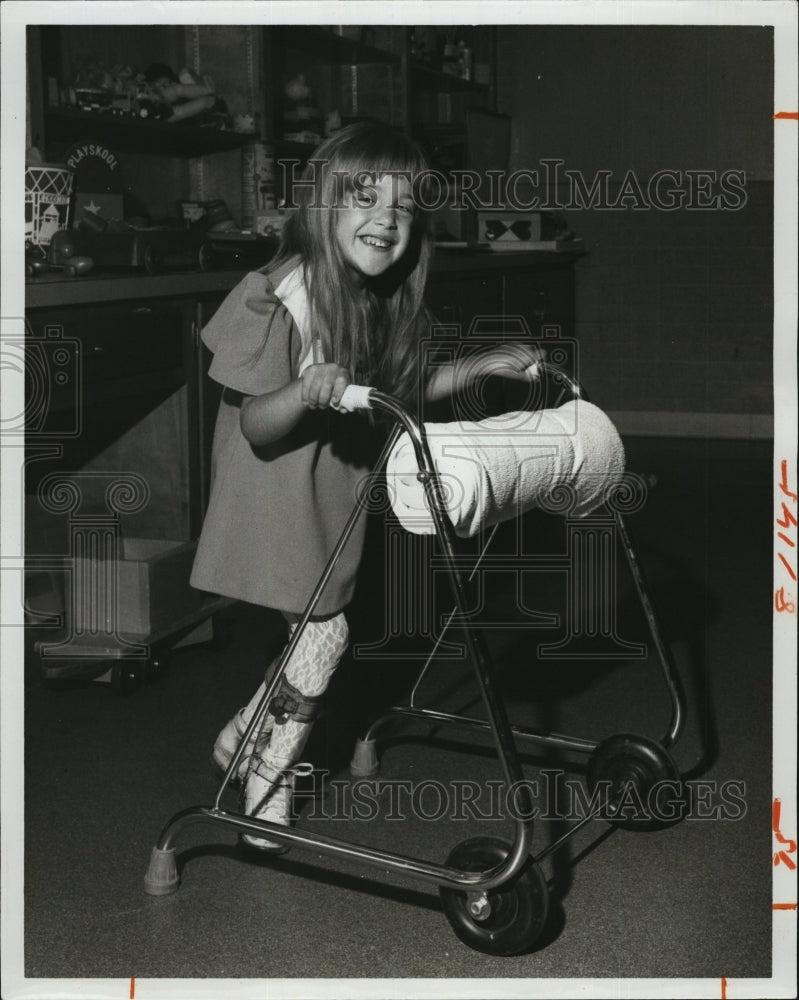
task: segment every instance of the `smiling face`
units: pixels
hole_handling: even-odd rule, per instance
[[[359,182],[347,196],[342,206],[336,209],[335,234],[344,263],[360,281],[379,276],[400,259],[409,245],[415,212],[411,186],[408,180],[395,174],[385,174],[374,178],[358,178]]]

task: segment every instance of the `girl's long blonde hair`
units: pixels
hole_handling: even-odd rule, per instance
[[[299,206],[287,222],[277,256],[268,267],[269,272],[299,254],[309,295],[311,327],[323,341],[326,359],[348,368],[354,381],[362,381],[398,397],[408,405],[416,405],[420,383],[419,342],[427,333],[430,319],[422,303],[432,250],[428,227],[428,214],[419,203],[415,210],[410,243],[402,259],[377,278],[360,285],[344,262],[335,233],[337,208],[352,191],[352,180],[364,171],[379,176],[401,172],[410,176],[414,191],[424,191],[424,176],[430,169],[419,147],[397,130],[377,122],[363,122],[340,129],[316,150],[305,171],[294,201]]]

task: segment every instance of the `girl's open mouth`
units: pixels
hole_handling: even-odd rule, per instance
[[[388,249],[393,246],[392,242],[371,235],[361,236],[361,240],[368,246],[380,249]]]

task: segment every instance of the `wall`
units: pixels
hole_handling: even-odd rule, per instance
[[[607,196],[600,207],[584,208],[590,197],[574,203],[568,183],[553,184],[548,193],[553,205],[560,206],[569,225],[584,241],[589,254],[578,266],[577,323],[584,380],[594,400],[617,414],[627,431],[745,436],[770,434],[772,403],[772,91],[773,40],[771,28],[527,26],[499,28],[499,109],[514,116],[511,169],[539,168],[543,159],[562,159],[560,171],[575,170],[590,187],[600,171],[608,171]],[[666,209],[647,193],[647,183],[663,169],[675,170],[687,189],[688,171],[709,170],[727,187],[703,187],[698,197],[714,207]],[[627,201],[617,205],[628,171],[644,193],[627,186]],[[735,192],[725,172],[741,171]]]

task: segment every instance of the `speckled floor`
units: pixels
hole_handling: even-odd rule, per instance
[[[688,694],[686,731],[674,750],[675,761],[694,793],[692,817],[666,829],[640,834],[592,821],[541,863],[550,895],[549,918],[533,951],[507,959],[479,954],[455,938],[432,885],[297,847],[281,858],[243,858],[231,830],[207,823],[186,828],[177,845],[182,884],[176,894],[155,899],[142,891],[150,850],[167,819],[186,806],[211,804],[218,784],[207,762],[215,733],[257,684],[266,652],[281,641],[277,619],[254,608],[235,608],[231,644],[221,652],[202,645],[176,651],[164,677],[126,698],[100,682],[46,685],[33,655],[26,662],[24,973],[50,998],[46,980],[130,980],[145,997],[147,979],[293,980],[324,980],[347,996],[340,979],[528,980],[523,995],[536,996],[534,979],[767,978],[771,971],[771,451],[766,443],[680,441],[628,439],[629,466],[659,480],[641,511],[631,516],[640,556]],[[339,670],[306,754],[327,780],[304,790],[299,827],[438,862],[470,836],[512,836],[508,815],[483,819],[476,809],[455,808],[465,782],[487,783],[502,778],[496,759],[484,740],[441,729],[426,741],[420,728],[396,728],[382,750],[379,788],[355,805],[347,767],[354,740],[367,722],[406,692],[418,666],[419,639],[398,637],[393,647],[405,658],[349,657]],[[532,662],[537,643],[558,637],[558,629],[496,628],[489,631],[512,721],[595,739],[630,730],[659,737],[668,723],[669,709],[654,657],[629,661]],[[563,589],[561,576],[491,576],[485,602],[495,621],[520,607],[557,612]],[[351,618],[356,646],[374,643],[384,630],[379,528]],[[441,706],[474,707],[477,693],[469,671],[455,659],[438,664],[427,688]],[[648,641],[631,587],[621,573],[615,606],[618,633],[627,641]],[[584,762],[530,750],[522,758],[525,773],[543,797],[548,774],[571,762],[570,781],[584,774]],[[557,819],[535,825],[535,851],[555,841],[565,826]]]

